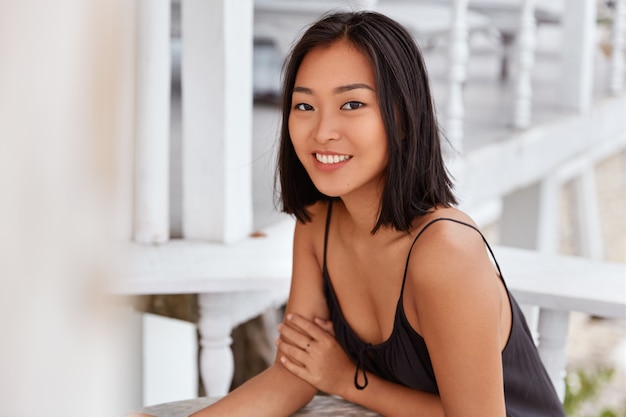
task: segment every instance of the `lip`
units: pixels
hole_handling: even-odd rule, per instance
[[[314,161],[315,165],[319,170],[326,171],[334,171],[344,166],[352,159],[352,155],[342,153],[325,151],[324,152],[318,151],[314,151],[311,155]],[[333,163],[324,163],[319,161],[316,156],[317,154],[324,155],[329,157],[340,156],[350,156],[346,159],[345,160]]]

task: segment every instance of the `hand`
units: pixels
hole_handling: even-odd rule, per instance
[[[295,375],[311,384],[321,391],[334,395],[341,395],[341,389],[351,384],[355,366],[351,361],[336,340],[332,326],[332,322],[316,318],[314,322],[306,319],[296,314],[289,314],[283,324],[279,325],[281,337],[277,339],[276,344],[279,350],[280,360],[284,367]]]

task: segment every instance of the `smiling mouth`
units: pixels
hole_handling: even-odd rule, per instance
[[[328,155],[317,153],[315,153],[315,157],[320,163],[325,164],[334,164],[346,161],[352,158],[352,156],[350,155]]]

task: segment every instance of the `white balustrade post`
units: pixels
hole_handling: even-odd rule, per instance
[[[612,52],[610,66],[610,78],[609,89],[612,94],[617,95],[621,94],[624,90],[624,79],[625,59],[624,55],[626,50],[626,0],[614,0],[615,8],[613,17],[613,21],[611,41]]]
[[[536,31],[536,24],[534,14],[535,4],[535,0],[524,0],[521,7],[517,40],[516,58],[517,64],[517,76],[515,80],[514,93],[514,102],[513,127],[520,129],[526,128],[530,125],[532,110],[532,90],[531,75],[534,62]]]
[[[545,177],[540,184],[539,207],[537,231],[537,244],[536,249],[544,253],[557,254],[559,243],[559,221],[561,189],[563,185],[556,175],[552,174]]]
[[[537,250],[547,248],[539,246],[546,244],[547,240],[556,234],[542,229],[551,217],[543,217],[550,211],[550,204],[555,202],[548,200],[548,206],[543,205],[543,197],[552,191],[553,182],[535,183],[504,196],[502,200],[502,213],[500,219],[500,244],[524,249]],[[534,340],[537,341],[537,324],[539,309],[535,306],[522,303],[521,307]],[[556,223],[551,227],[556,228]]]
[[[234,360],[231,348],[232,341],[231,334],[234,323],[230,314],[232,299],[227,293],[205,293],[198,296],[199,309],[199,321],[198,325],[200,338],[200,373],[206,394],[210,396],[223,396],[229,392],[234,370]]]
[[[468,56],[468,39],[467,16],[468,0],[455,0],[452,5],[452,15],[449,44],[448,57],[449,62],[446,125],[447,136],[456,152],[463,153],[463,126],[464,120],[463,85],[466,79],[466,68]]]
[[[171,61],[170,54],[170,0],[137,0],[137,39],[136,84],[137,92],[135,151],[133,236],[136,241],[142,243],[159,243],[169,239],[169,125]]]
[[[230,1],[222,0],[185,0],[182,4],[182,113],[183,129],[182,157],[183,173],[183,234],[186,238],[199,239],[229,243],[245,237],[252,230],[252,107],[253,103],[252,80],[253,0]]]
[[[580,112],[587,112],[591,106],[593,83],[593,64],[596,45],[596,0],[569,0],[564,3],[563,29],[561,55],[562,59],[560,75],[560,98],[562,107]]]
[[[574,181],[574,189],[576,201],[576,205],[578,236],[581,251],[581,255],[596,260],[602,260],[604,252],[601,226],[600,221],[600,212],[598,202],[598,196],[596,184],[595,170],[591,162],[587,162],[578,176]]]
[[[567,341],[569,322],[569,312],[545,309],[540,309],[538,321],[538,334],[539,332],[538,347],[539,353],[543,363],[550,377],[560,399],[563,401],[565,393],[565,384],[567,353]]]

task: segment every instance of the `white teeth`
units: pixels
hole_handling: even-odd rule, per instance
[[[316,153],[315,156],[318,161],[324,164],[330,164],[342,162],[347,160],[351,158],[351,156],[347,155],[327,155]]]

